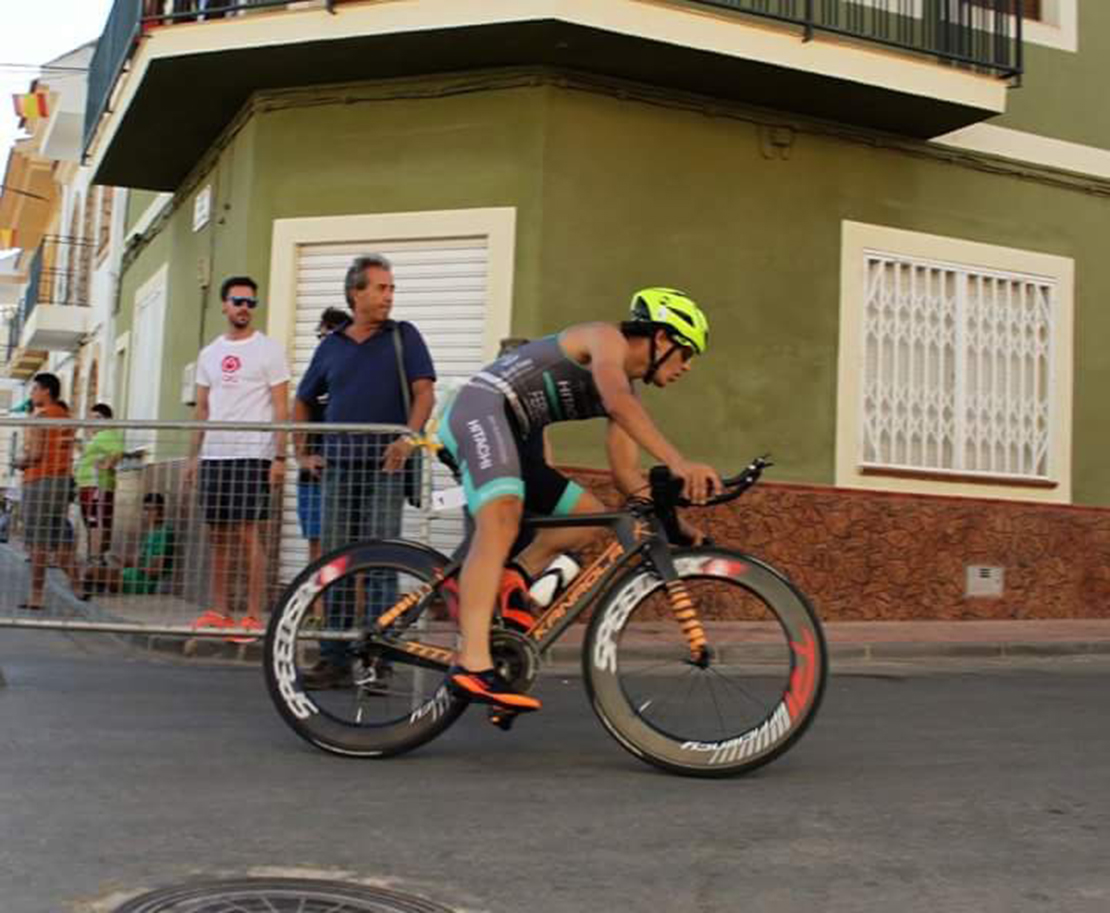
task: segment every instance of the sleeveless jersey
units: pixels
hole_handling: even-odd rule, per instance
[[[608,416],[590,370],[565,355],[558,336],[547,336],[529,343],[503,356],[482,370],[470,380],[469,384],[504,397],[516,421],[520,435],[528,436],[548,425],[558,422],[582,420]]]

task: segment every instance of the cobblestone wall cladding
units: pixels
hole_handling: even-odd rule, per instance
[[[1110,509],[867,491],[764,482],[731,504],[685,514],[718,542],[764,559],[787,574],[808,594],[824,620],[904,620],[1108,618],[1110,614]],[[967,565],[983,565],[1004,568],[1004,589],[1001,597],[965,597]],[[569,472],[613,506],[620,502],[606,472],[574,468]]]

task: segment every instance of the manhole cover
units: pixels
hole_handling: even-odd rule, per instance
[[[118,909],[116,913],[453,913],[449,909],[419,897],[382,889],[347,883],[299,879],[262,878],[243,879],[194,883],[161,889],[130,900]]]

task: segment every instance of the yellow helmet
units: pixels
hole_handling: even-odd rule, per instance
[[[661,287],[652,287],[639,290],[632,296],[631,315],[633,321],[657,324],[671,335],[677,342],[694,350],[695,354],[702,354],[707,350],[708,330],[708,321],[700,307],[682,291]]]

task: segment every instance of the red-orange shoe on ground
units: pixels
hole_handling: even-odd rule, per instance
[[[233,621],[229,616],[211,609],[202,613],[191,623],[191,627],[195,630],[206,628],[215,629],[220,629],[235,626]]]
[[[257,632],[260,636],[264,631],[264,627],[258,620],[251,616],[245,616],[241,621],[237,622],[232,621],[228,626],[240,629],[249,632]],[[259,636],[230,636],[226,639],[231,643],[244,644],[248,644],[257,641]]]

